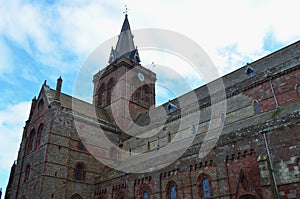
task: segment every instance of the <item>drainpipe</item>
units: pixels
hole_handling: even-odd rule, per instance
[[[275,93],[272,82],[272,80],[269,81],[272,92],[276,105],[276,109],[279,109],[280,107],[277,99]]]
[[[129,183],[128,174],[130,173],[126,172],[125,173],[126,179],[125,183],[126,187],[126,194],[125,198],[129,199],[130,198],[129,195],[129,186],[128,188],[129,184],[128,181]]]
[[[267,131],[263,130],[263,131],[259,132],[263,135],[266,149],[267,151],[268,161],[270,166],[271,174],[272,179],[274,187],[274,198],[279,199],[280,199],[280,198],[277,185],[275,174],[272,161],[272,157],[271,156],[269,147],[268,142],[266,135]]]
[[[128,90],[127,85],[128,78],[127,75],[127,67],[125,67],[125,94],[124,109],[124,116],[125,120],[127,115],[126,114],[126,110],[127,106],[126,108],[127,96],[127,88]],[[128,104],[129,106],[129,103]]]

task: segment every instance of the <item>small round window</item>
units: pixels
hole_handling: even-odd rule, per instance
[[[41,111],[43,108],[44,104],[44,100],[42,99],[41,99],[38,104],[38,111]]]

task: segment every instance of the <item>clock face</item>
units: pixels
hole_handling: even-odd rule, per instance
[[[137,75],[137,76],[140,81],[144,81],[144,75],[143,74],[139,72]]]

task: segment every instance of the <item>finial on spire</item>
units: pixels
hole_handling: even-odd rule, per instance
[[[128,11],[129,11],[127,7],[127,5],[125,5],[125,11],[124,9],[123,14],[125,14],[127,16],[128,15]]]

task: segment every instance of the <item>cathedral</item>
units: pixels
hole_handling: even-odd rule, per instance
[[[59,77],[55,88],[51,88],[45,80],[37,97],[33,98],[28,119],[25,123],[17,159],[12,165],[10,176],[4,199],[63,199],[127,199],[131,198],[154,199],[187,199],[210,198],[235,199],[296,199],[300,197],[300,41],[296,42],[260,59],[246,65],[218,79],[197,88],[159,106],[156,105],[156,74],[140,64],[141,60],[138,50],[135,45],[128,18],[126,14],[116,46],[111,49],[107,66],[90,78],[94,84],[92,104],[60,92],[64,81]],[[217,89],[214,93],[210,90],[220,79],[225,89]]]

